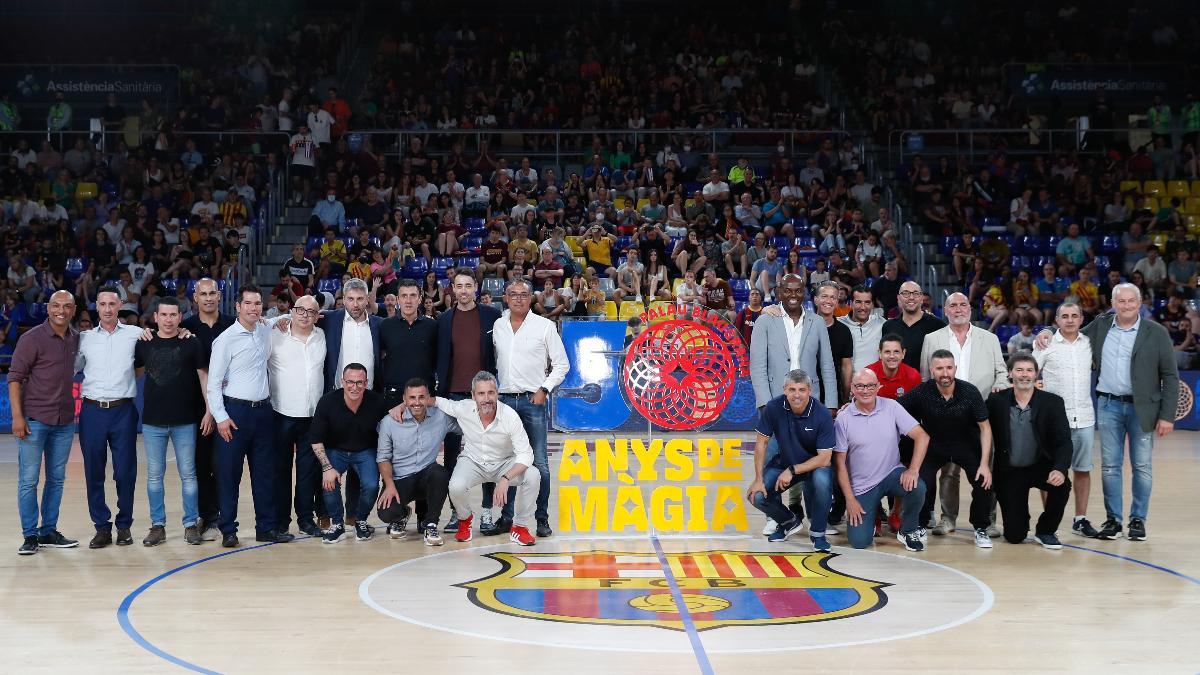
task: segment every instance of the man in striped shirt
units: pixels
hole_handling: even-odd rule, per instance
[[[1067,301],[1058,306],[1056,321],[1058,331],[1045,349],[1034,349],[1033,353],[1042,375],[1043,389],[1063,398],[1070,428],[1073,451],[1071,466],[1075,498],[1075,515],[1071,530],[1082,537],[1097,538],[1098,532],[1086,518],[1090,489],[1090,474],[1093,464],[1092,452],[1095,434],[1095,418],[1091,379],[1092,369],[1092,346],[1089,338],[1079,332],[1084,319],[1082,310],[1078,303]]]

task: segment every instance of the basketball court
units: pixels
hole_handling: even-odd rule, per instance
[[[907,553],[892,535],[878,538],[873,549],[854,551],[841,535],[831,537],[833,554],[814,554],[804,532],[781,544],[768,544],[759,533],[764,519],[745,503],[746,527],[696,533],[699,522],[714,523],[714,494],[676,501],[663,487],[695,488],[706,482],[698,474],[680,484],[634,470],[591,476],[596,486],[610,487],[606,521],[590,520],[600,533],[563,529],[532,547],[511,546],[505,537],[477,537],[469,543],[426,548],[411,525],[407,540],[390,540],[380,527],[374,540],[326,545],[306,537],[283,545],[254,545],[248,483],[243,483],[241,549],[185,545],[179,525],[179,484],[172,465],[167,472],[168,542],[153,549],[139,544],[148,524],[144,485],[137,487],[133,546],[88,550],[89,525],[77,447],[69,466],[60,529],[82,546],[18,558],[15,511],[10,520],[10,555],[0,557],[0,582],[6,590],[0,636],[8,672],[359,672],[383,666],[423,672],[639,672],[862,671],[961,672],[966,670],[1195,673],[1198,662],[1187,635],[1200,620],[1200,562],[1192,535],[1200,461],[1194,432],[1175,432],[1155,447],[1155,487],[1146,542],[1086,540],[1059,529],[1066,546],[1060,551],[997,542],[993,550],[977,550],[967,533],[931,538],[926,553]],[[619,520],[621,490],[641,490],[650,510],[664,504],[690,532],[683,534]],[[6,436],[0,444],[0,478],[8,495],[16,493],[16,442]],[[750,475],[749,444],[742,444],[741,479],[725,476],[743,491]],[[1090,516],[1102,520],[1098,475]],[[558,517],[559,484],[551,496],[551,513]],[[564,437],[553,435],[551,449],[560,449]],[[550,457],[557,475],[562,451]]]

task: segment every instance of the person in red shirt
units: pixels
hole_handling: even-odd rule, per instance
[[[762,293],[757,289],[752,289],[749,293],[748,303],[738,314],[735,321],[735,325],[742,336],[746,346],[750,345],[753,328],[755,322],[761,314],[763,309],[762,300]]]
[[[894,334],[887,334],[881,340],[879,346],[880,360],[866,366],[875,373],[879,380],[878,396],[891,399],[897,399],[920,384],[922,380],[919,371],[902,362],[905,354],[901,336]]]
[[[500,232],[494,229],[489,231],[487,240],[482,242],[480,250],[480,260],[476,268],[476,275],[477,283],[481,285],[485,275],[493,275],[502,279],[506,277],[508,269],[507,261],[508,257],[508,244],[500,240]]]
[[[905,350],[903,346],[903,339],[895,333],[889,333],[881,338],[879,345],[880,359],[866,367],[877,375],[879,383],[878,396],[891,399],[897,399],[914,388],[922,382],[919,371],[904,363]],[[889,528],[898,533],[900,526],[901,500],[892,498],[888,520]],[[902,438],[900,448],[901,459],[907,466],[912,456],[912,443]],[[883,509],[878,509],[876,513],[882,513]],[[881,529],[878,522],[877,530]]]

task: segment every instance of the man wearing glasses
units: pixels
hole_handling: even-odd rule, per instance
[[[553,534],[549,524],[548,505],[550,478],[547,451],[547,403],[550,392],[562,383],[569,369],[567,354],[554,322],[530,312],[532,300],[532,288],[528,281],[520,279],[509,284],[505,295],[509,309],[494,323],[492,334],[495,348],[501,402],[515,410],[519,416],[534,452],[534,465],[539,472],[540,484],[535,515],[537,537],[547,537]],[[516,486],[512,486],[496,526],[483,534],[492,535],[509,531],[512,525]],[[489,502],[487,493],[494,485],[484,484],[485,502]]]
[[[919,284],[913,281],[906,281],[901,284],[898,294],[898,302],[901,312],[901,316],[885,321],[882,328],[883,335],[896,335],[900,337],[904,352],[903,363],[911,368],[919,370],[921,366],[921,351],[925,336],[946,326],[942,320],[924,311],[923,304],[924,294]]]
[[[379,478],[376,449],[378,443],[377,428],[388,411],[382,395],[368,389],[367,368],[360,363],[350,363],[341,372],[342,388],[323,395],[316,405],[309,434],[312,450],[320,466],[325,505],[333,524],[323,532],[323,542],[330,545],[339,541],[346,535],[340,479],[351,467],[360,478],[357,495],[347,495],[354,511],[356,538],[360,541],[370,540],[374,530],[367,523],[374,501]]]

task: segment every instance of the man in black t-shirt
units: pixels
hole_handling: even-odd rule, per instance
[[[367,370],[361,363],[350,363],[342,371],[342,388],[328,392],[318,401],[309,431],[312,450],[321,466],[325,503],[333,523],[323,534],[323,543],[334,544],[345,536],[344,518],[345,512],[341,497],[340,478],[352,467],[358,476],[360,487],[354,514],[356,537],[360,542],[371,539],[374,528],[366,523],[374,503],[379,480],[378,466],[376,461],[377,431],[379,423],[388,412],[383,396],[367,389]]]
[[[975,542],[978,548],[993,548],[987,531],[990,524],[993,497],[990,464],[992,436],[988,412],[983,397],[974,385],[955,378],[956,368],[954,356],[949,350],[937,350],[931,355],[929,368],[932,379],[921,384],[900,398],[899,402],[928,432],[930,439],[928,452],[920,468],[921,476],[927,486],[936,485],[936,475],[942,466],[952,463],[963,468],[972,486],[971,522],[975,530]],[[929,489],[921,515],[921,523],[929,523],[935,499],[935,490]]]
[[[303,244],[298,243],[293,245],[292,256],[283,265],[281,270],[287,270],[291,276],[301,283],[305,290],[311,289],[312,280],[315,275],[316,271],[314,263],[305,257]]]
[[[883,335],[894,334],[900,336],[905,354],[903,360],[905,364],[919,371],[921,367],[921,352],[926,335],[942,328],[946,325],[942,320],[924,311],[923,306],[924,295],[920,286],[914,281],[904,281],[899,288],[898,299],[901,315],[885,322],[882,329]]]
[[[167,441],[174,445],[182,489],[184,539],[188,544],[199,545],[202,540],[198,524],[198,487],[196,471],[196,447],[198,422],[205,434],[211,433],[213,421],[206,408],[204,392],[207,381],[208,352],[203,342],[193,336],[185,339],[179,336],[181,317],[178,299],[169,296],[161,299],[155,313],[158,329],[151,340],[139,342],[135,347],[135,361],[141,364],[145,375],[144,390],[143,435],[147,458],[147,489],[152,527],[143,542],[144,546],[155,546],[166,540],[163,478],[165,474]]]

